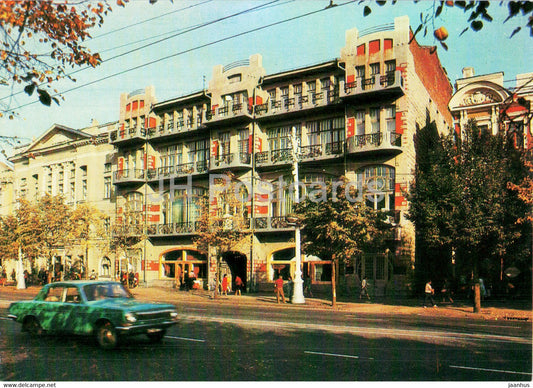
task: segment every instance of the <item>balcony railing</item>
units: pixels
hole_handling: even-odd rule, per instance
[[[153,224],[148,227],[148,234],[154,236],[167,236],[183,234],[192,234],[196,232],[197,228],[197,222],[192,221],[190,222],[182,222],[162,224]]]
[[[347,139],[347,153],[353,153],[383,149],[398,150],[399,152],[401,145],[401,134],[394,132],[378,132],[374,133],[354,136]]]
[[[208,171],[208,166],[209,162],[206,160],[201,161],[193,162],[179,164],[174,166],[166,166],[151,170],[148,170],[148,176],[147,174],[149,180],[160,179],[167,179],[195,174],[202,174]]]
[[[304,110],[311,109],[322,106],[338,103],[340,95],[338,87],[334,87],[332,88],[323,90],[320,92],[310,92],[304,95],[300,94],[293,97],[283,97],[278,100],[272,100],[268,103],[261,104],[255,106],[255,114],[260,117],[298,112]]]
[[[210,159],[210,169],[216,169],[232,167],[251,167],[251,154],[246,152],[238,152],[240,153],[235,153],[221,154],[216,157]]]
[[[293,229],[295,225],[290,225],[288,221],[286,216],[278,216],[274,217],[258,217],[254,218],[254,225],[255,229],[261,231],[287,229]]]
[[[246,103],[229,103],[229,104],[216,108],[212,109],[206,116],[206,121],[217,121],[231,118],[242,117],[250,117],[253,112],[253,107]]]
[[[145,170],[141,169],[127,169],[123,170],[118,170],[113,173],[113,184],[132,182],[140,182],[144,181],[145,177]]]
[[[384,75],[377,74],[373,75],[369,78],[359,78],[351,82],[347,82],[341,81],[341,85],[344,83],[344,87],[341,87],[340,97],[346,97],[355,96],[373,91],[380,91],[395,88],[403,88],[403,79],[401,75],[401,71],[397,70],[397,71],[387,73]]]
[[[256,164],[259,166],[272,165],[292,163],[292,149],[287,148],[285,149],[281,149],[269,151],[265,151],[255,154],[256,160]]]
[[[109,139],[110,143],[115,143],[136,140],[145,140],[147,132],[145,128],[141,127],[131,127],[129,128],[125,128],[119,129],[109,132]]]

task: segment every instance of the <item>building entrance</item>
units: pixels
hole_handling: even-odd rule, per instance
[[[236,290],[235,284],[235,280],[238,275],[242,281],[244,285],[242,288],[244,292],[246,290],[247,278],[247,259],[245,255],[241,253],[237,252],[227,252],[222,256],[221,275],[221,280],[225,273],[231,280],[231,290]]]

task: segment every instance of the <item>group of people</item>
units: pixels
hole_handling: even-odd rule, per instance
[[[224,274],[224,275],[220,284],[220,291],[222,295],[226,295],[227,296],[230,289],[231,283],[229,282],[231,282],[227,274]],[[235,295],[242,295],[242,290],[244,287],[244,283],[241,278],[237,275],[235,278]]]

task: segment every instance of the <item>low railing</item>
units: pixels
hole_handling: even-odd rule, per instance
[[[119,170],[114,172],[113,175],[113,179],[114,183],[128,182],[131,181],[140,181],[144,180],[145,176],[145,170],[141,169],[127,169],[125,170]]]

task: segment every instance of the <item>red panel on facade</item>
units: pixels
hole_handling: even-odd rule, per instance
[[[392,49],[393,45],[393,40],[391,39],[384,39],[384,49],[385,51],[388,50]]]
[[[395,199],[395,208],[403,207],[407,205],[407,201],[406,201],[404,196],[396,196]]]
[[[122,138],[124,138],[125,135],[124,124],[123,122],[120,126],[119,135]]]
[[[213,140],[212,152],[212,156],[216,157],[214,158],[218,157],[219,149],[219,142],[215,140],[214,142]]]
[[[123,159],[122,157],[118,159],[118,171],[122,171],[124,166],[124,157]]]
[[[126,106],[126,112],[129,112],[131,109],[131,103],[128,103]]]
[[[256,103],[257,105],[261,105],[263,102],[262,97],[258,96],[256,96]]]
[[[349,117],[347,120],[347,136],[348,138],[354,136],[355,134],[355,118],[353,117]]]
[[[369,41],[369,55],[373,55],[374,54],[379,53],[380,49],[380,40]]]
[[[149,261],[148,263],[147,270],[152,271],[159,271],[159,262],[155,261]]]
[[[156,167],[156,160],[154,155],[148,157],[148,169],[155,169]]]
[[[156,212],[160,211],[160,205],[150,205],[149,210],[153,212]]]
[[[132,104],[132,111],[137,110],[138,108],[138,101],[134,101]]]
[[[260,138],[256,138],[255,143],[255,152],[262,152],[262,139]]]
[[[353,74],[349,75],[347,77],[347,83],[349,84],[353,84],[355,81],[355,75]]]
[[[159,222],[160,218],[159,214],[154,214],[149,216],[149,222]]]
[[[395,129],[397,134],[403,134],[404,129],[403,128],[403,112],[396,112],[396,124],[395,122],[396,127]]]
[[[266,205],[263,206],[257,205],[253,208],[255,209],[255,214],[259,214],[264,215],[268,214],[268,206]]]
[[[364,56],[365,54],[365,44],[364,44],[357,46],[357,56]]]
[[[140,108],[143,108],[144,106],[144,100],[140,100],[139,104],[140,102]]]

